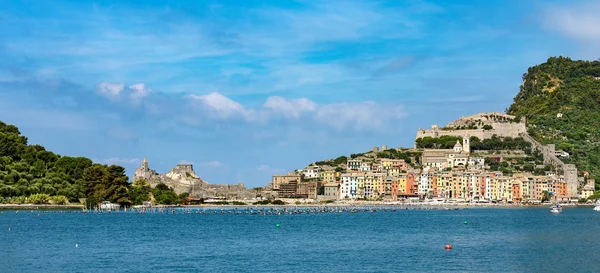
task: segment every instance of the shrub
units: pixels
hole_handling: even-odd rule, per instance
[[[51,197],[51,203],[57,205],[65,205],[69,203],[68,198],[64,196],[60,195],[59,196],[55,196]]]
[[[29,195],[28,202],[34,204],[48,204],[50,200],[50,196],[47,194],[34,194],[30,196]]]
[[[278,200],[273,200],[271,203],[274,205],[285,205],[286,203],[284,201],[280,200],[276,199]]]

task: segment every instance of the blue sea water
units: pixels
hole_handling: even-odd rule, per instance
[[[412,211],[311,214],[291,215],[265,215],[135,214],[75,214],[5,210],[0,215],[0,272],[273,272],[531,272],[600,272],[600,214],[589,208],[566,208],[562,214],[552,215],[545,209],[503,209],[496,208],[443,211]],[[444,250],[446,244],[452,244],[453,250]]]

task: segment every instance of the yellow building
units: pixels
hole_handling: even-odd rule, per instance
[[[340,172],[337,172],[333,170],[328,170],[320,172],[320,176],[321,178],[323,183],[335,183],[340,180],[341,174]]]

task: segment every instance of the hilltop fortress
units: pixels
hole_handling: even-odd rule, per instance
[[[249,199],[255,197],[255,193],[251,190],[245,188],[244,184],[240,183],[236,185],[230,185],[226,184],[222,185],[209,184],[198,176],[195,172],[192,164],[179,164],[166,174],[159,174],[154,170],[149,168],[148,160],[144,159],[140,167],[135,170],[133,181],[144,179],[153,187],[161,183],[173,188],[174,192],[178,194],[188,192],[190,196],[203,198],[222,197],[229,199]]]
[[[551,144],[543,145],[538,142],[528,135],[527,131],[525,118],[494,112],[488,113],[480,113],[468,116],[464,116],[452,122],[447,123],[445,127],[441,128],[437,125],[432,125],[432,129],[418,129],[416,139],[420,138],[429,137],[437,138],[443,136],[453,136],[462,137],[464,141],[474,136],[482,140],[491,138],[495,135],[499,137],[510,137],[515,138],[520,137],[532,144],[532,147],[541,152],[544,158],[544,164],[549,164],[557,167],[562,173],[567,186],[570,197],[576,196],[579,187],[581,186],[582,178],[578,177],[578,170],[574,164],[565,164],[557,156],[561,154],[555,150],[555,145]],[[423,155],[428,157],[434,150],[426,150]],[[418,147],[415,141],[414,148]],[[438,161],[443,162],[440,158]],[[443,150],[436,150],[441,152]]]
[[[494,135],[501,137],[518,137],[522,134],[526,133],[526,123],[525,118],[521,118],[496,112],[482,113],[462,117],[453,122],[447,123],[445,127],[440,128],[437,124],[432,125],[432,129],[426,129],[418,128],[416,138],[432,137],[436,138],[447,135],[451,136],[468,137],[474,136],[480,139],[486,139],[490,138]]]

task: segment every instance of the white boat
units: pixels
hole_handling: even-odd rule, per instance
[[[119,204],[115,204],[108,201],[105,201],[100,204],[100,209],[105,210],[116,210],[120,209],[120,205]]]
[[[595,211],[600,211],[600,199],[596,201],[595,206],[593,209]]]
[[[562,211],[562,206],[561,206],[557,204],[556,204],[551,207],[550,208],[550,212],[553,213],[561,213]]]

